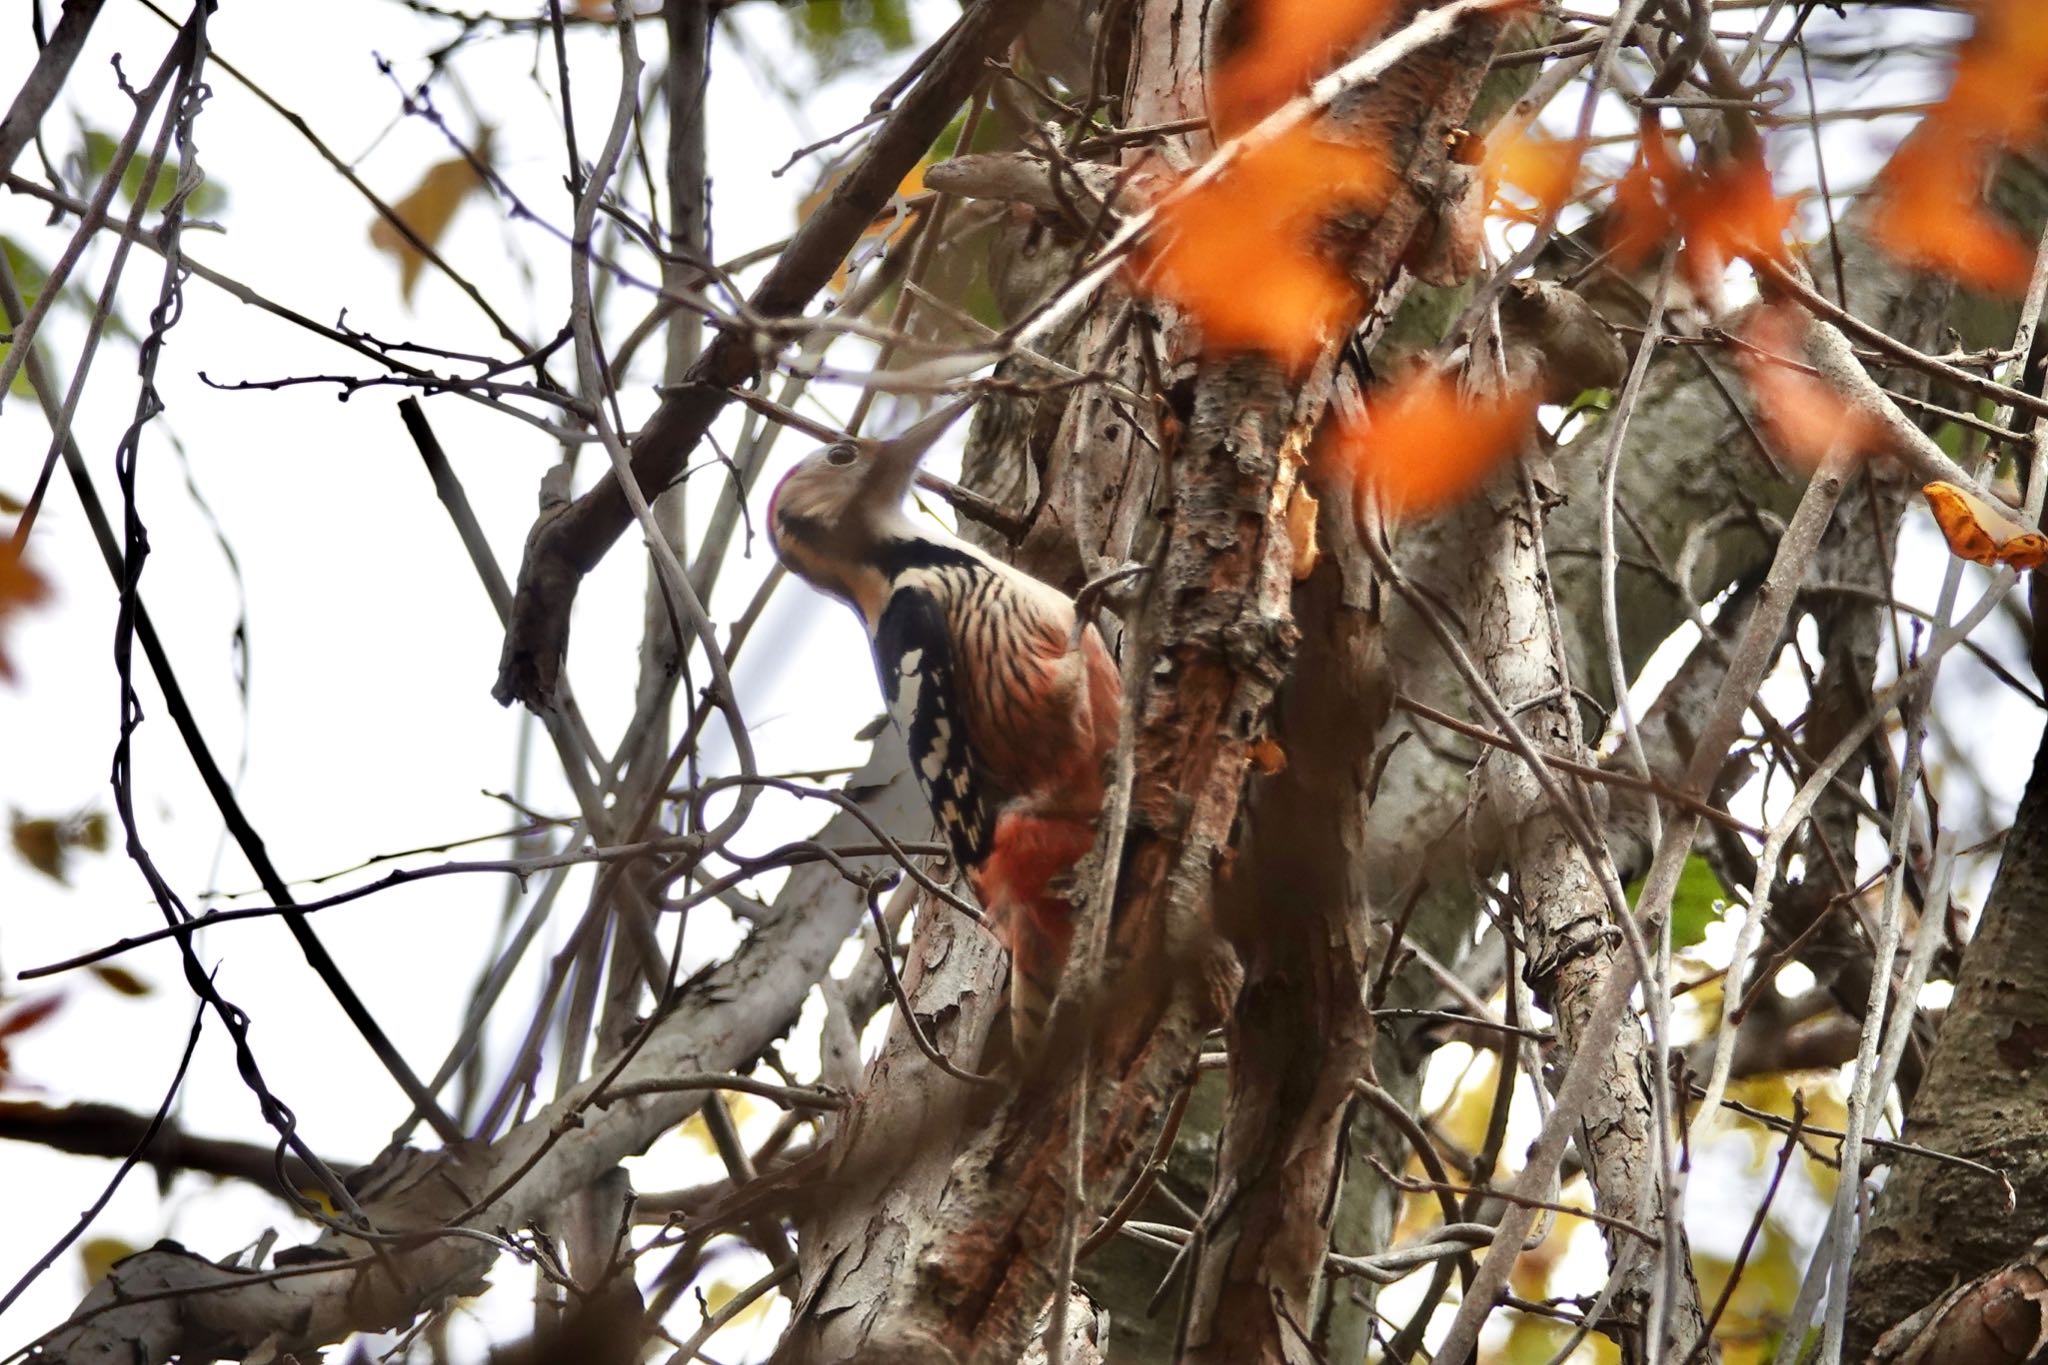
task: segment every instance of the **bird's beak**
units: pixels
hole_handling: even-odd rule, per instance
[[[943,406],[901,434],[876,444],[872,452],[867,483],[878,499],[892,506],[907,495],[920,461],[940,436],[977,401],[979,394],[969,393]]]

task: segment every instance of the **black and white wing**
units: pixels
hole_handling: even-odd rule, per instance
[[[974,767],[959,674],[942,605],[928,589],[906,585],[891,595],[877,623],[873,641],[880,681],[894,721],[905,738],[913,773],[958,864],[964,869],[978,866],[993,847],[994,818],[989,793],[981,790]]]

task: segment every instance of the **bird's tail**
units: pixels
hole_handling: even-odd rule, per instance
[[[1042,1042],[1072,940],[1072,909],[1065,900],[1047,895],[1013,913],[1003,933],[1012,957],[1008,1011],[1013,1045],[1020,1058],[1035,1058]]]
[[[1007,812],[998,821],[992,854],[974,874],[975,887],[993,928],[1012,954],[1009,1012],[1013,1046],[1019,1057],[1034,1057],[1042,1040],[1072,939],[1074,911],[1066,898],[1055,888],[1093,844],[1092,825],[1069,818],[1050,818]]]

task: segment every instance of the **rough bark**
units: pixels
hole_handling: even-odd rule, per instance
[[[1578,1144],[1600,1210],[1647,1230],[1666,1227],[1652,1086],[1659,1084],[1642,1022],[1628,1010],[1611,1036],[1589,1036],[1586,1027],[1625,947],[1595,867],[1555,803],[1522,759],[1490,749],[1481,760],[1475,823],[1504,848],[1510,899],[1517,909],[1528,959],[1524,975],[1557,1024],[1562,1055],[1570,1059],[1589,1049],[1604,1055],[1604,1069],[1581,1116]],[[1473,570],[1462,613],[1476,654],[1492,688],[1538,749],[1584,762],[1588,754],[1572,711],[1571,681],[1546,601],[1548,570],[1540,504],[1555,476],[1545,460],[1498,474],[1460,518],[1473,552]],[[1670,1351],[1685,1359],[1703,1335],[1704,1316],[1681,1229],[1677,1246],[1665,1249],[1680,1267],[1668,1316]],[[1634,1256],[1614,1308],[1631,1329],[1620,1336],[1624,1360],[1644,1359],[1644,1331],[1658,1258]],[[1564,780],[1565,797],[1590,815],[1597,807],[1589,792]],[[1620,1259],[1630,1234],[1608,1232],[1609,1263]]]
[[[1219,920],[1243,963],[1246,977],[1226,1033],[1231,1061],[1216,1180],[1202,1221],[1203,1247],[1195,1265],[1185,1358],[1198,1361],[1311,1361],[1325,1348],[1326,1317],[1319,1309],[1356,1080],[1371,1073],[1373,1029],[1368,1007],[1370,910],[1361,863],[1374,744],[1391,702],[1370,565],[1357,543],[1354,489],[1335,468],[1319,476],[1319,541],[1327,551],[1294,596],[1304,644],[1274,717],[1283,770],[1254,783],[1241,844],[1219,897]],[[1411,242],[1431,234],[1437,204],[1429,188],[1445,179],[1448,136],[1469,113],[1501,25],[1485,21],[1409,61],[1340,106],[1334,125],[1383,152],[1405,186],[1349,244],[1346,267],[1365,290],[1368,313],[1389,313]],[[1431,5],[1398,5],[1384,23],[1391,32]]]
[[[1106,991],[1094,998],[1065,1000],[1054,1021],[1053,1063],[1025,1076],[962,1147],[934,1204],[906,1240],[888,1296],[853,1359],[1006,1361],[1015,1358],[1055,1288],[1050,1252],[1077,1215],[1085,1227],[1130,1180],[1165,1106],[1190,1077],[1200,1037],[1221,1018],[1234,972],[1209,923],[1209,890],[1234,820],[1251,750],[1293,644],[1286,599],[1291,556],[1284,513],[1294,474],[1282,451],[1290,413],[1283,385],[1263,364],[1240,362],[1203,370],[1175,470],[1169,527],[1131,648],[1153,663],[1133,676],[1134,766],[1129,828],[1109,936]],[[1086,1037],[1086,1103],[1072,1104],[1073,1067]],[[1076,1122],[1083,1123],[1079,1192],[1070,1177]]]
[[[1898,1160],[1877,1200],[1855,1267],[1844,1358],[1860,1358],[1886,1329],[1937,1297],[1958,1278],[1969,1279],[2015,1258],[2044,1230],[2041,1210],[2048,1205],[2048,1001],[2048,937],[2039,929],[2043,906],[2048,904],[2048,733],[2044,735],[2004,849],[1997,880],[1957,974],[1956,992],[1905,1126],[1907,1141],[1982,1162],[2005,1172],[2019,1194],[2017,1212],[2008,1212],[1997,1182],[1951,1164]]]
[[[1246,976],[1227,1029],[1230,1089],[1222,1126],[1217,1179],[1204,1217],[1205,1247],[1197,1265],[1187,1359],[1199,1361],[1311,1361],[1345,1123],[1353,1105],[1353,1081],[1372,1072],[1368,908],[1358,864],[1373,738],[1388,702],[1370,582],[1362,556],[1330,553],[1294,594],[1303,639],[1296,672],[1277,704],[1275,730],[1286,768],[1254,782],[1240,854],[1219,893],[1219,918],[1242,958]],[[1328,493],[1322,504],[1326,546],[1354,527],[1347,490]]]

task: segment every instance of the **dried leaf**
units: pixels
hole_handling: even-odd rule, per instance
[[[49,588],[46,580],[26,563],[10,541],[0,544],[0,679],[12,680],[15,676],[11,662],[5,650],[5,630],[10,616],[20,610],[37,605],[49,597]]]
[[[395,215],[428,247],[436,247],[465,198],[485,182],[469,158],[459,155],[429,167],[414,190],[391,206]],[[409,301],[425,258],[393,223],[381,217],[372,223],[369,235],[372,245],[397,257],[401,274],[401,296]],[[493,131],[487,126],[480,131],[475,148],[476,161],[490,166]]]
[[[1242,5],[1233,18],[1242,45],[1230,54],[1213,81],[1209,102],[1212,125],[1219,139],[1232,137],[1304,90],[1317,77],[1330,69],[1379,26],[1388,8],[1388,0],[1320,0],[1312,5],[1280,0],[1258,0]]]
[[[65,883],[64,869],[65,853],[58,821],[44,818],[29,819],[15,811],[10,822],[11,841],[16,852],[29,866],[60,883]]]
[[[1262,775],[1271,776],[1284,771],[1287,766],[1287,757],[1284,749],[1270,737],[1260,737],[1250,745],[1249,758],[1253,767]]]
[[[1755,400],[1754,406],[1776,444],[1790,459],[1810,469],[1838,447],[1869,451],[1881,443],[1881,431],[1875,418],[1846,400],[1838,391],[1805,368],[1803,345],[1808,323],[1804,314],[1789,305],[1759,309],[1737,334],[1747,345],[1738,349],[1738,362]]]
[[[75,848],[101,853],[108,847],[108,829],[105,815],[97,811],[63,818],[31,818],[14,809],[10,816],[10,836],[17,854],[32,867],[62,884],[68,884],[65,876],[69,852]]]
[[[1389,518],[1411,518],[1429,515],[1465,497],[1518,448],[1531,426],[1537,404],[1535,395],[1525,390],[1469,399],[1460,395],[1452,375],[1421,369],[1369,400],[1366,419],[1343,432],[1336,449],[1353,462],[1357,479],[1376,485]]]
[[[0,1038],[18,1036],[43,1024],[57,1012],[67,998],[61,991],[31,999],[0,1015]]]
[[[123,967],[113,964],[93,964],[89,969],[94,976],[121,995],[132,997],[143,997],[149,995],[153,989],[151,985]]]
[[[95,852],[105,852],[109,846],[109,823],[105,813],[93,810],[71,821],[67,833],[68,842],[73,846]]]
[[[1325,141],[1303,126],[1241,156],[1217,178],[1162,206],[1153,235],[1136,252],[1132,268],[1139,287],[1170,298],[1199,320],[1206,347],[1219,351],[1264,351],[1297,371],[1311,361],[1329,336],[1346,323],[1357,306],[1353,283],[1318,245],[1319,228],[1339,208],[1376,206],[1385,192],[1389,174],[1377,153]]]
[[[2004,510],[1969,489],[1952,483],[1939,481],[1927,483],[1921,490],[1953,554],[1962,559],[1987,566],[2005,565],[2020,570],[2036,569],[2048,562],[2048,536],[2029,529]]]
[[[43,1024],[59,1010],[66,998],[61,991],[28,1000],[0,1014],[0,1039],[18,1036]]]

